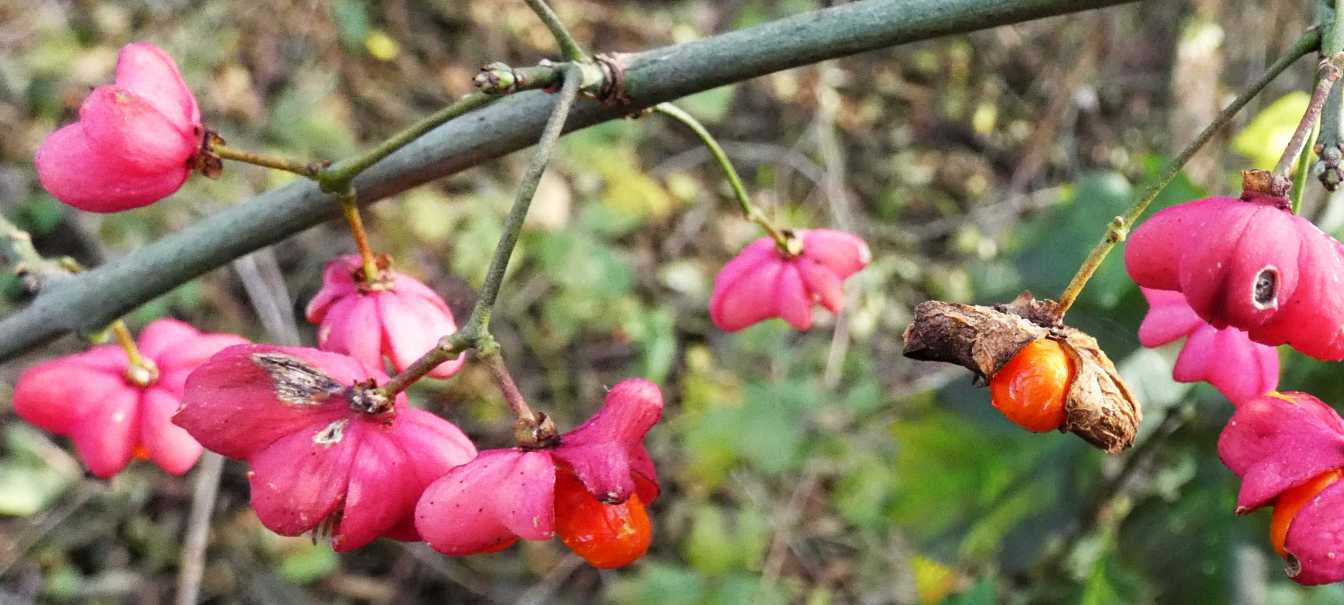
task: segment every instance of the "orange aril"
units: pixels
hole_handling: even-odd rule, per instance
[[[1270,528],[1270,537],[1273,547],[1280,556],[1285,556],[1284,544],[1291,524],[1298,512],[1320,492],[1344,476],[1344,470],[1336,469],[1317,475],[1307,482],[1284,491],[1277,498],[1274,505]]]
[[[632,493],[626,501],[618,504],[602,503],[590,493],[567,465],[557,465],[555,489],[555,529],[564,544],[594,567],[605,569],[623,567],[643,556],[651,543],[652,527],[645,508],[638,495]]]
[[[1075,373],[1072,360],[1059,342],[1045,337],[1026,345],[990,379],[992,405],[1017,425],[1034,432],[1043,432],[1057,429],[1063,424],[1065,416],[1064,402]]]

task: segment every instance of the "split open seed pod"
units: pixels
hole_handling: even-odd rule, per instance
[[[904,333],[904,355],[912,359],[953,363],[971,370],[983,385],[1027,345],[1041,338],[1054,339],[1071,358],[1076,371],[1065,398],[1065,418],[1059,430],[1072,432],[1108,453],[1117,453],[1132,446],[1141,418],[1140,406],[1110,360],[1091,336],[1058,322],[1055,301],[1037,299],[1024,292],[1013,302],[992,307],[933,301],[922,302],[915,308],[915,318]]]

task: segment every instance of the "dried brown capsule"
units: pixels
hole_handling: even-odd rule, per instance
[[[953,363],[965,367],[975,373],[978,382],[987,383],[1029,344],[1043,338],[1055,340],[1071,361],[1072,370],[1063,401],[1063,420],[1058,430],[1072,432],[1108,453],[1119,453],[1132,445],[1141,419],[1140,406],[1112,363],[1092,336],[1057,322],[1054,301],[1036,299],[1026,292],[1011,303],[989,307],[927,300],[916,307],[914,319],[904,334],[904,354],[912,359]]]

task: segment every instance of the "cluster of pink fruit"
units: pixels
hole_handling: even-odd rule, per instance
[[[1125,252],[1129,275],[1141,286],[1151,308],[1138,333],[1144,346],[1157,346],[1187,337],[1173,373],[1178,381],[1209,381],[1237,407],[1218,443],[1219,458],[1243,480],[1237,503],[1238,514],[1272,505],[1271,542],[1286,560],[1288,575],[1303,585],[1344,581],[1344,484],[1335,484],[1344,469],[1344,420],[1329,406],[1310,395],[1298,392],[1278,393],[1279,361],[1275,347],[1284,344],[1317,359],[1337,361],[1344,358],[1344,246],[1290,209],[1286,199],[1249,190],[1240,198],[1214,197],[1190,202],[1159,211],[1132,234]]]
[[[317,349],[250,344],[236,335],[202,333],[180,321],[165,319],[150,323],[138,338],[41,363],[24,372],[13,391],[16,413],[39,427],[72,438],[81,458],[95,476],[106,478],[121,472],[133,458],[149,459],[173,475],[187,472],[205,449],[248,463],[252,505],[263,525],[282,535],[329,531],[335,550],[355,549],[380,537],[425,541],[444,554],[459,555],[499,551],[519,539],[546,540],[556,535],[596,567],[620,567],[642,556],[651,541],[651,525],[644,507],[659,495],[656,471],[642,440],[663,413],[659,387],[643,379],[627,379],[609,390],[603,407],[584,424],[545,443],[480,452],[453,423],[409,405],[405,393],[378,390],[390,379],[383,369],[405,370],[458,328],[451,311],[431,287],[390,269],[368,277],[358,256],[332,260],[325,269],[323,286],[307,307],[308,321],[318,325]],[[58,199],[87,211],[114,212],[150,204],[178,190],[209,147],[197,104],[170,56],[154,46],[137,42],[121,50],[114,84],[97,88],[82,104],[79,121],[52,134],[37,151],[37,168],[44,187]],[[871,260],[866,244],[853,235],[828,229],[789,232],[787,247],[768,237],[751,244],[717,276],[710,312],[714,323],[729,332],[777,316],[802,331],[810,327],[815,304],[839,312],[843,303],[843,282]],[[430,377],[451,378],[465,362],[465,354],[432,369]]]

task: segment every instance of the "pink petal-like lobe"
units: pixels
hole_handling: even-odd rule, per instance
[[[36,164],[40,181],[53,196],[74,207],[93,212],[115,212],[147,205],[174,193],[190,174],[190,159],[198,152],[203,134],[198,106],[171,58],[161,50],[144,42],[124,46],[118,58],[116,84],[96,88],[81,105],[79,122],[61,128],[47,138],[37,150]]]
[[[398,294],[384,293],[377,298],[379,316],[384,332],[383,348],[395,368],[399,371],[409,367],[413,362],[436,346],[441,337],[455,333],[457,327],[450,313],[443,307],[421,297]],[[435,378],[450,378],[465,364],[466,358],[464,354],[433,368],[429,375]]]
[[[1324,489],[1297,512],[1290,525],[1284,545],[1285,551],[1296,560],[1296,564],[1289,566],[1290,577],[1302,585],[1320,585],[1344,580],[1344,513],[1344,482],[1337,481]],[[1294,567],[1298,573],[1292,575]]]
[[[80,457],[91,473],[100,478],[110,478],[125,468],[130,461],[139,438],[140,428],[139,416],[140,392],[134,389],[121,389],[110,394],[72,427],[70,434]]]
[[[136,41],[123,47],[118,56],[115,80],[117,85],[133,92],[152,104],[156,109],[186,133],[190,135],[192,127],[200,126],[201,116],[195,99],[182,77],[174,60],[163,50],[151,44]]]
[[[435,550],[448,555],[458,556],[493,550],[519,537],[531,540],[547,540],[554,535],[554,496],[555,466],[549,453],[542,451],[527,452],[512,449],[484,451],[472,461],[451,470],[424,490],[415,510],[415,524],[419,533]]]
[[[180,399],[175,395],[162,388],[152,387],[145,390],[141,399],[140,422],[140,440],[150,460],[169,473],[175,475],[182,475],[196,463],[203,451],[202,446],[183,429],[171,422],[172,417],[180,405]]]
[[[1243,479],[1237,503],[1239,513],[1249,511],[1271,503],[1283,491],[1301,484],[1323,472],[1344,466],[1344,434],[1338,414],[1330,407],[1309,394],[1294,392],[1274,393],[1244,402],[1232,416],[1219,438],[1218,449],[1219,457],[1228,468]]]
[[[106,346],[80,354],[46,361],[29,368],[21,374],[15,386],[12,399],[15,411],[20,417],[39,427],[57,434],[69,434],[74,426],[98,407],[118,394],[132,389],[122,376],[126,366],[125,355],[114,346]],[[98,357],[113,353],[121,355],[122,367],[110,370],[100,366]]]
[[[92,148],[102,155],[117,155],[126,172],[134,176],[158,174],[186,169],[188,159],[196,153],[198,145],[190,133],[184,133],[152,105],[135,93],[115,86],[102,86],[95,89],[81,106],[79,125],[83,128]]]
[[[1146,347],[1158,347],[1175,341],[1188,335],[1200,326],[1207,325],[1189,306],[1180,292],[1147,288],[1140,288],[1150,307],[1141,324],[1138,333],[1140,343]]]
[[[424,486],[420,481],[408,458],[408,454],[387,435],[390,429],[355,420],[360,429],[358,451],[353,460],[341,519],[338,530],[333,536],[332,544],[335,551],[348,551],[367,544],[395,527],[399,522],[409,517]]]
[[[1302,217],[1291,214],[1280,199],[1252,195],[1246,199],[1215,197],[1183,204],[1160,211],[1133,232],[1126,247],[1126,265],[1131,277],[1142,287],[1181,292],[1192,309],[1204,320],[1216,328],[1233,327],[1247,332],[1253,341],[1272,346],[1287,344],[1311,356],[1328,360],[1344,360],[1344,287],[1344,253],[1341,244]]]
[[[1275,348],[1251,341],[1245,332],[1232,328],[1218,330],[1204,323],[1191,334],[1183,348],[1173,371],[1173,377],[1178,381],[1185,382],[1208,381],[1235,405],[1262,395],[1278,388],[1279,360]]]
[[[353,276],[354,271],[360,268],[360,258],[352,254],[331,259],[325,266],[323,272],[322,286],[310,301],[306,308],[306,318],[310,323],[318,324],[323,321],[332,304],[339,300],[358,293],[358,289]]]
[[[103,152],[93,145],[81,124],[75,123],[61,128],[47,138],[37,150],[35,161],[39,179],[45,189],[62,202],[85,211],[105,213],[115,212],[148,205],[177,191],[190,174],[185,162],[181,167],[148,174],[137,172],[119,154]]]
[[[184,428],[207,448],[228,457],[243,459],[248,458],[283,437],[337,420],[349,412],[348,402],[341,396],[346,386],[368,376],[355,361],[343,356],[309,349],[256,345],[239,345],[222,350],[189,376],[186,383],[182,406],[172,421]]]
[[[657,496],[657,479],[643,444],[644,437],[660,418],[663,406],[661,393],[656,385],[644,379],[626,379],[609,391],[602,409],[581,426],[563,435],[560,444],[552,454],[569,465],[586,488],[598,499],[608,503],[623,503],[638,486],[633,476],[639,475],[653,487],[651,494],[647,488],[639,493],[646,504]]]
[[[457,327],[450,309],[429,287],[410,277],[394,272],[389,276],[390,286],[362,291],[353,276],[362,264],[357,256],[342,256],[330,261],[325,268],[323,286],[310,302],[306,311],[308,321],[319,324],[318,335],[320,349],[349,354],[370,366],[382,368],[386,357],[399,372],[435,346],[442,337],[454,333]],[[437,378],[448,378],[455,374],[466,361],[461,355],[433,369],[428,375]]]
[[[295,536],[311,530],[332,516],[340,513],[356,454],[359,450],[361,421],[342,418],[293,432],[274,441],[249,458],[250,471],[251,503],[263,525],[280,535]]]
[[[787,262],[778,273],[775,288],[779,316],[797,330],[806,331],[811,327],[812,317],[810,308],[812,304],[804,287],[795,262]]]
[[[845,279],[867,266],[871,261],[871,251],[865,242],[856,236],[846,232],[828,229],[799,230],[798,235],[804,242],[803,255],[814,260],[827,267],[841,279]]]
[[[726,266],[715,281],[715,289],[710,302],[710,317],[718,328],[725,331],[736,331],[766,319],[778,316],[779,303],[776,294],[779,273],[786,268],[786,261],[776,256],[758,258],[748,269]],[[730,279],[733,274],[739,274],[736,279]]]
[[[799,256],[787,256],[779,250],[771,238],[762,238],[755,241],[724,266],[716,277],[710,303],[710,315],[716,326],[725,331],[735,331],[772,317],[780,317],[796,329],[806,331],[812,324],[811,306],[819,304],[834,312],[840,312],[844,303],[843,281],[871,262],[871,252],[864,241],[849,233],[825,229],[797,231],[803,246]]]

